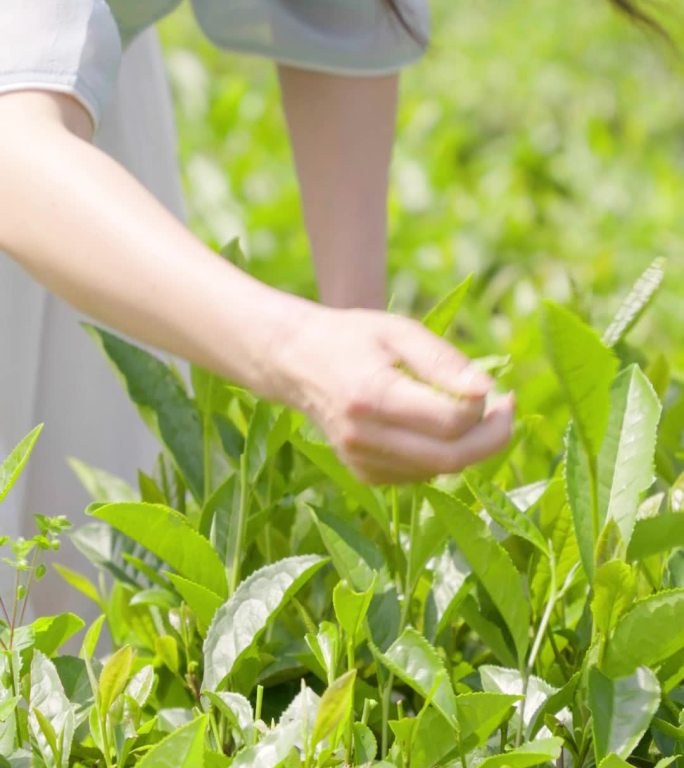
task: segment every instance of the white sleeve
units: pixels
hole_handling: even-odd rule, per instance
[[[105,0],[0,0],[0,93],[19,90],[49,90],[71,94],[86,108],[97,127],[104,108],[113,91],[121,58],[121,41],[116,23]]]
[[[399,0],[398,4],[412,32],[406,29],[391,12],[384,0],[193,0],[196,16],[206,35],[220,47],[264,56],[283,63],[310,69],[352,74],[382,74],[396,71],[419,58],[424,52],[429,35],[429,13],[428,0]]]

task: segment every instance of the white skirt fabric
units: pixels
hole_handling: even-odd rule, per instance
[[[138,467],[150,471],[158,448],[99,350],[78,323],[82,319],[73,309],[38,285],[7,256],[0,253],[0,455],[4,458],[14,445],[38,423],[46,424],[23,477],[0,507],[0,534],[34,534],[33,514],[65,515],[77,526],[86,521],[83,511],[89,499],[66,462],[72,456],[120,476],[134,484]],[[116,93],[102,119],[96,143],[125,166],[177,216],[183,217],[182,195],[176,160],[176,140],[171,102],[156,32],[149,29],[135,40],[124,55]],[[48,615],[71,610],[92,619],[98,610],[62,581],[51,568],[47,576],[36,586],[32,607],[34,615]],[[66,542],[62,551],[50,559],[82,571],[88,570],[84,557]],[[0,566],[0,590],[7,603],[11,598],[11,572],[4,564]]]

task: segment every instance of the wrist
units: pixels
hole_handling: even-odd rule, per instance
[[[307,328],[318,325],[320,315],[327,311],[324,307],[302,298],[267,286],[243,274],[246,279],[227,300],[224,295],[218,339],[218,360],[212,367],[221,375],[246,387],[260,397],[303,410],[306,364],[302,358],[307,346],[301,337]],[[225,343],[230,338],[235,339],[235,343]]]

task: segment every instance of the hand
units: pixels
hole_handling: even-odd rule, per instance
[[[378,311],[317,308],[280,351],[280,366],[288,394],[279,398],[307,413],[322,428],[339,456],[363,482],[392,483],[420,481],[439,474],[456,472],[499,451],[510,439],[514,406],[513,396],[508,394],[485,411],[485,399],[493,384],[489,377],[470,366],[467,358],[446,342],[412,320]]]

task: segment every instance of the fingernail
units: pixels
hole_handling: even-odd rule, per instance
[[[472,367],[469,367],[460,372],[457,382],[457,386],[470,390],[476,390],[480,393],[484,394],[492,387],[493,383],[492,379],[487,374]]]

